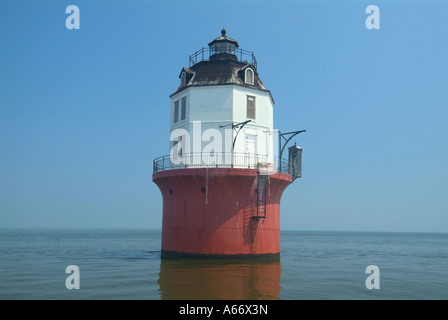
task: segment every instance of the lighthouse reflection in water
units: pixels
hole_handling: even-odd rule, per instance
[[[193,300],[222,300],[220,299],[232,300],[279,299],[279,295],[281,290],[280,282],[281,276],[281,266],[279,258],[269,258],[265,259],[233,259],[229,260],[225,259],[161,259],[159,279],[158,281],[159,287],[159,292],[161,299],[172,300],[190,299]]]

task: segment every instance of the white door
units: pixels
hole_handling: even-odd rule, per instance
[[[257,136],[255,135],[248,134],[247,133],[245,142],[246,144],[246,163],[248,167],[252,168],[256,168],[257,163],[256,162],[256,144]]]

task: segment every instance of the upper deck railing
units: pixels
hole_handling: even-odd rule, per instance
[[[276,172],[279,168],[279,162],[277,157],[275,163],[269,162],[268,156],[264,155],[257,155],[242,153],[230,153],[216,153],[212,155],[204,153],[192,153],[184,155],[175,159],[172,156],[168,155],[156,158],[153,162],[153,173],[167,170],[193,168],[205,167],[228,168],[242,168],[255,169]],[[287,159],[282,159],[281,172],[288,174],[289,168]]]
[[[193,54],[189,56],[189,68],[196,64],[202,61],[206,61],[213,60],[212,57],[219,54],[222,57],[226,56],[230,57],[232,56],[236,57],[236,60],[241,62],[246,61],[252,64],[257,69],[257,61],[253,52],[245,50],[238,48],[230,48],[227,50],[223,50],[217,51],[211,48],[202,48]]]

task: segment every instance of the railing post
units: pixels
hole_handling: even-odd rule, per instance
[[[281,172],[282,167],[281,150],[281,131],[278,131],[278,140],[279,138],[278,144],[279,148],[278,152],[279,151],[278,155],[279,159],[279,167],[278,171]]]

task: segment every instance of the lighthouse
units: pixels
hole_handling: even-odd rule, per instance
[[[237,257],[253,257],[280,256],[280,199],[285,188],[301,175],[302,149],[296,145],[289,148],[289,157],[282,157],[285,147],[291,138],[305,130],[282,133],[273,128],[274,102],[272,94],[263,84],[257,70],[257,61],[253,52],[241,49],[237,41],[227,36],[227,32],[223,29],[220,36],[189,56],[189,65],[179,71],[179,86],[170,96],[170,134],[167,140],[169,153],[153,161],[153,180],[160,190],[163,198],[162,239],[161,248],[163,257]]]

